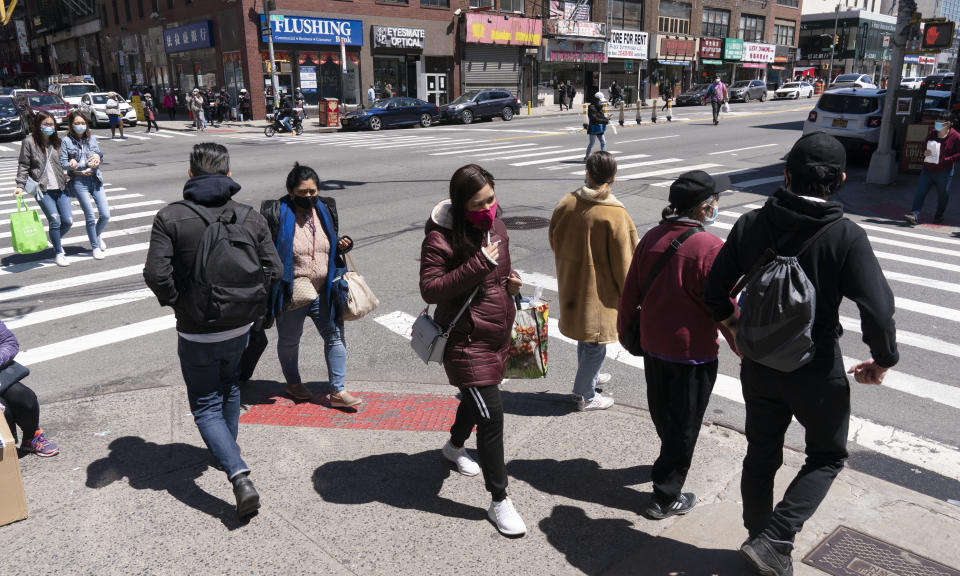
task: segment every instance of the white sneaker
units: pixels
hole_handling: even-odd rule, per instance
[[[98,236],[97,241],[98,239],[98,244],[100,249],[104,251],[108,248],[107,247],[105,243],[102,239],[102,237]]]
[[[596,385],[603,385],[609,383],[612,379],[612,375],[608,373],[599,373],[597,377]]]
[[[610,407],[614,404],[614,399],[610,397],[605,397],[598,393],[597,392],[590,401],[585,401],[584,399],[580,398],[577,403],[577,407],[579,411],[583,411],[604,410]]]
[[[70,263],[66,258],[65,253],[60,252],[55,255],[54,261],[57,266],[64,267],[68,266]]]
[[[93,248],[92,254],[93,258],[99,260],[105,259],[105,255],[103,251],[99,247],[94,249]]]
[[[488,510],[488,517],[496,526],[500,533],[509,536],[520,536],[525,534],[527,530],[525,524],[508,497],[501,501],[493,501]]]
[[[480,466],[468,454],[465,447],[455,448],[449,440],[442,448],[443,457],[455,463],[459,472],[466,476],[475,476],[481,472]]]

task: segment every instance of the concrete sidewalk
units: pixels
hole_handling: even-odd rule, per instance
[[[410,575],[458,574],[738,575],[748,573],[736,549],[747,536],[740,522],[739,473],[746,442],[740,432],[705,425],[686,488],[696,493],[701,502],[688,516],[656,522],[639,515],[648,499],[650,468],[659,446],[647,411],[619,404],[605,412],[577,413],[563,392],[544,392],[538,381],[513,381],[503,385],[509,491],[530,532],[521,539],[504,539],[485,518],[489,499],[481,477],[458,476],[440,454],[456,404],[453,387],[401,382],[352,382],[350,389],[366,400],[357,413],[342,412],[314,403],[293,404],[275,381],[253,381],[245,387],[240,443],[264,506],[247,524],[235,520],[232,491],[222,472],[217,471],[194,426],[177,370],[157,381],[143,382],[144,389],[43,405],[41,424],[63,452],[53,459],[21,458],[30,518],[0,529],[6,569],[34,574],[217,574],[283,573]],[[959,565],[960,508],[850,470],[843,471],[826,500],[798,538],[794,558],[797,575],[824,574],[800,562],[802,557],[841,524],[953,567]],[[802,462],[802,455],[787,451],[776,489],[780,495]]]

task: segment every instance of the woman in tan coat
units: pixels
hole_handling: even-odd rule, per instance
[[[550,244],[555,256],[560,305],[559,327],[562,334],[578,341],[578,367],[573,389],[579,411],[608,409],[614,402],[612,398],[602,396],[595,388],[606,350],[606,344],[617,342],[617,309],[626,276],[639,240],[635,225],[624,206],[613,195],[610,188],[615,178],[617,167],[614,157],[606,152],[596,152],[587,158],[585,185],[564,197],[554,210],[549,227]]]

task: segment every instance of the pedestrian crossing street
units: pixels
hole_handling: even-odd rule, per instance
[[[136,130],[131,128],[127,128],[124,133],[128,140],[141,141],[149,141],[155,139],[162,141],[170,141],[182,138],[193,139],[198,135],[193,133],[173,130],[153,131],[146,133],[140,130]],[[12,156],[15,158],[19,153],[22,142],[20,139],[15,141],[0,141],[0,159],[10,158]],[[99,143],[111,142],[118,143],[124,141],[121,139],[112,139],[107,132],[102,131],[93,131]],[[66,135],[61,133],[61,137]]]
[[[174,347],[156,348],[151,337],[174,330],[174,317],[168,308],[159,308],[141,278],[153,218],[163,203],[107,182],[106,191],[111,207],[111,223],[102,235],[108,245],[104,261],[91,259],[79,206],[75,206],[74,227],[64,241],[71,267],[56,268],[49,250],[36,255],[15,255],[9,245],[9,215],[17,209],[12,193],[17,161],[0,158],[0,316],[16,334],[23,348],[17,360],[42,372],[45,365],[82,360],[94,366],[112,366],[120,349],[127,355],[161,355],[168,369],[175,365]],[[879,388],[870,390],[870,394],[891,394],[889,405],[913,404],[955,422],[960,413],[960,389],[955,381],[929,380],[925,365],[960,366],[960,239],[923,231],[865,222],[864,227],[896,296],[898,335],[903,360]],[[875,452],[960,482],[960,438],[928,439],[919,427],[908,430],[892,424],[884,411],[864,413],[855,401],[851,442],[864,450]],[[512,148],[471,140],[438,145],[432,153],[443,159],[464,153],[527,168],[548,168],[559,164],[573,175],[582,174],[582,167],[563,159],[582,160],[582,149],[507,143]],[[379,342],[388,334],[387,346],[395,347],[408,364],[397,368],[416,375],[423,367],[407,347],[411,326],[420,306],[405,307],[381,296],[382,304],[369,321],[353,324],[359,338]],[[622,179],[649,179],[657,186],[672,174],[691,169],[691,165],[678,158],[657,159],[641,154],[621,154]],[[556,286],[551,263],[537,263],[537,268],[520,272],[528,286],[540,285],[555,302]],[[721,375],[714,393],[718,400],[742,403],[736,373]],[[759,205],[747,204],[722,210],[711,231],[722,237],[741,214]],[[609,360],[638,375],[643,362],[615,345],[608,347]],[[561,335],[551,317],[552,354],[574,357],[575,345]],[[841,309],[841,325],[854,336],[860,332],[859,318],[853,305]],[[700,163],[706,169],[724,171],[724,161]],[[845,351],[858,350],[854,337],[845,338]],[[366,138],[329,143],[368,145]],[[419,302],[415,285],[404,300]],[[367,279],[376,291],[377,276],[367,271]],[[741,184],[766,180],[747,175]],[[844,361],[851,366],[855,359],[852,355]]]

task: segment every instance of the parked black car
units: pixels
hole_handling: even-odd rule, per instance
[[[954,76],[953,72],[952,73],[936,74],[930,75],[924,78],[920,85],[928,90],[951,90]]]
[[[742,80],[736,82],[729,87],[729,97],[731,101],[742,101],[746,103],[751,99],[761,100],[761,102],[765,101],[767,94],[767,85],[761,80]]]
[[[450,103],[440,108],[441,119],[445,121],[458,121],[469,124],[476,120],[499,116],[505,121],[511,120],[514,115],[519,114],[520,110],[519,102],[510,92],[503,90],[472,90],[465,93]]]
[[[710,83],[704,84],[696,84],[676,97],[676,105],[705,105],[707,101],[706,96]]]
[[[9,96],[0,96],[0,137],[11,137],[15,139],[23,138],[27,132],[27,128],[21,115],[21,112],[13,98]]]
[[[403,125],[414,125],[418,124],[423,127],[428,127],[440,118],[439,111],[436,105],[415,98],[403,97],[395,97],[376,101],[371,107],[346,114],[341,119],[342,130],[353,130],[367,128],[376,131],[388,126]]]

